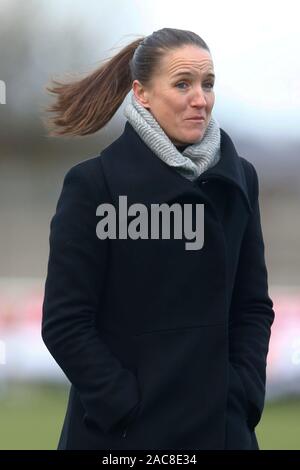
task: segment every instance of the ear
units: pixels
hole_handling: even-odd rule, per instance
[[[132,84],[132,86],[133,92],[138,102],[147,109],[150,109],[149,98],[149,94],[145,87],[137,80],[134,80]]]

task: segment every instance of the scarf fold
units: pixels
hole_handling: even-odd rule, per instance
[[[209,168],[215,165],[221,157],[220,148],[220,127],[212,115],[203,137],[197,142],[192,144],[188,144],[182,153],[179,151],[166,134],[152,114],[138,102],[132,90],[131,91],[131,101],[125,106],[124,111],[125,116],[147,146],[162,160],[167,164],[175,168],[177,171],[190,180],[194,180]]]

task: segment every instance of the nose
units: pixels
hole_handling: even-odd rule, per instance
[[[206,97],[204,92],[201,86],[197,86],[199,87],[195,88],[191,102],[191,105],[200,107],[201,106],[206,106]]]

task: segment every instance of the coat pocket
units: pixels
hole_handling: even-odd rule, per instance
[[[128,414],[124,420],[123,419],[120,428],[122,430],[121,435],[122,438],[126,438],[127,436],[128,431],[134,424],[139,414],[140,410],[140,403],[138,403]]]
[[[229,361],[229,401],[234,402],[234,406],[239,408],[244,414],[247,422],[249,418],[249,407],[248,400],[245,388],[241,378],[237,370],[233,364]]]
[[[227,402],[226,423],[226,427],[225,450],[237,450],[256,449],[259,447],[255,443],[256,438],[254,434],[253,430],[249,424],[250,406],[247,393],[240,375],[236,367],[232,363],[228,362],[228,391]]]
[[[126,437],[126,448],[131,445],[135,449],[209,449],[222,449],[224,428],[224,411],[226,404],[226,325],[219,324],[211,326],[202,325],[196,326],[154,330],[145,332],[135,335],[136,367],[138,381],[141,393],[140,407],[134,418],[124,430],[123,437]]]

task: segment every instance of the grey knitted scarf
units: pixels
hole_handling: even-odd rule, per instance
[[[131,91],[131,101],[124,107],[124,114],[137,133],[150,149],[161,159],[167,164],[175,168],[177,171],[190,180],[194,180],[206,170],[216,164],[219,160],[221,156],[220,149],[220,129],[218,123],[212,116],[204,134],[201,140],[186,147],[182,153],[181,153],[168,137],[152,114],[138,102],[132,90]]]

